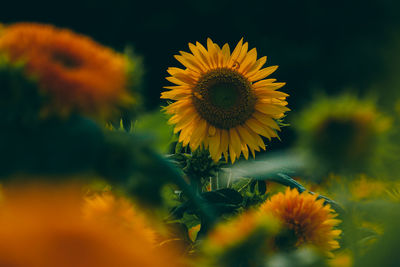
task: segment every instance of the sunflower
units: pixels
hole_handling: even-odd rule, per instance
[[[382,147],[385,143],[392,123],[392,119],[380,111],[376,104],[376,100],[367,98],[361,99],[355,95],[346,93],[334,97],[320,96],[315,98],[310,106],[303,110],[293,123],[298,132],[299,140],[299,147],[311,153],[314,157],[318,159],[319,165],[323,172],[328,173],[333,171],[336,173],[363,173],[367,171],[369,166],[376,165],[379,161],[377,157],[387,156],[387,151],[392,151],[391,147]]]
[[[75,186],[59,187],[42,185],[31,187],[24,187],[20,185],[14,188],[6,187],[0,205],[0,266],[41,266],[45,267],[56,266],[64,267],[71,266],[166,266],[182,266],[172,247],[161,249],[155,249],[153,244],[143,236],[141,227],[130,228],[117,227],[108,220],[99,220],[95,217],[85,216],[82,212],[82,201],[81,188]]]
[[[36,77],[43,92],[52,98],[52,104],[48,108],[56,110],[63,114],[73,111],[104,115],[109,113],[115,105],[125,105],[131,101],[127,91],[127,74],[129,63],[125,57],[97,43],[88,37],[78,34],[66,29],[60,29],[53,26],[33,23],[18,23],[2,28],[0,36],[0,53],[4,54],[12,61],[21,61],[25,63],[27,74]]]
[[[162,93],[161,98],[176,101],[165,108],[166,112],[172,116],[168,122],[175,125],[175,133],[180,132],[179,140],[185,146],[189,145],[193,151],[201,145],[208,147],[214,161],[218,161],[222,153],[228,161],[228,151],[232,163],[242,154],[247,160],[250,151],[254,157],[256,151],[265,150],[265,144],[260,135],[270,139],[277,136],[276,131],[281,130],[276,120],[283,117],[285,112],[289,110],[285,100],[288,95],[278,91],[286,83],[275,83],[276,79],[264,79],[276,70],[277,66],[262,68],[266,61],[266,56],[257,60],[257,52],[255,48],[248,51],[248,44],[241,39],[231,54],[228,43],[221,48],[210,39],[207,39],[207,49],[197,41],[196,45],[189,43],[190,54],[182,51],[175,57],[186,69],[172,67],[167,69],[170,76],[165,79],[176,85],[164,87],[171,90]]]
[[[334,229],[341,221],[334,218],[338,215],[330,208],[330,205],[324,205],[324,199],[317,200],[318,195],[312,195],[307,192],[300,193],[295,189],[287,188],[284,194],[280,193],[274,195],[260,207],[260,212],[273,215],[294,234],[296,241],[294,242],[296,247],[306,244],[313,245],[330,256],[332,256],[331,250],[339,248],[339,244],[337,239],[341,233],[341,230]]]

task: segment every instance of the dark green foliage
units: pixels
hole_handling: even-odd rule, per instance
[[[186,165],[183,170],[189,178],[191,178],[199,180],[200,179],[202,183],[207,182],[205,181],[211,177],[216,175],[216,173],[219,169],[219,164],[214,163],[210,155],[208,150],[204,149],[198,149],[191,154],[193,155],[187,156]]]
[[[22,62],[17,64],[13,63],[10,63],[8,59],[0,54],[0,106],[1,122],[2,128],[10,127],[16,123],[23,125],[30,125],[35,123],[38,121],[43,104],[45,99],[43,95],[41,94],[35,79],[27,77],[24,70],[24,65]]]
[[[238,211],[241,206],[243,199],[242,195],[235,190],[227,188],[219,190],[201,193],[199,197],[202,201],[202,204],[205,210],[212,212],[219,218],[224,215],[230,215],[234,214]],[[174,208],[171,212],[171,217],[174,219],[182,219],[186,213],[190,215],[195,215],[198,219],[201,226],[199,236],[203,235],[214,225],[209,223],[200,209],[194,205],[192,201],[188,200],[179,206]]]
[[[398,254],[398,250],[400,235],[399,229],[400,211],[399,203],[393,204],[386,203],[382,205],[384,203],[377,203],[378,205],[374,207],[369,207],[371,211],[376,212],[373,216],[379,216],[380,221],[384,222],[384,227],[385,231],[383,235],[370,248],[355,261],[355,267],[373,267],[378,266],[397,267],[400,263],[400,259]]]
[[[99,157],[103,143],[103,134],[101,129],[93,121],[77,116],[73,116],[64,120],[54,118],[34,123],[31,125],[15,123],[3,129],[0,133],[0,146],[2,150],[0,161],[3,167],[0,174],[2,176],[23,172],[41,175],[51,174],[72,174],[78,172],[89,172],[94,170]]]
[[[244,210],[248,210],[250,208],[255,207],[259,205],[265,201],[267,197],[266,191],[263,190],[265,185],[265,190],[266,190],[266,186],[265,181],[252,179],[248,178],[243,178],[238,180],[232,185],[232,189],[233,188],[239,192],[243,197],[243,208]]]
[[[269,181],[274,182],[297,189],[300,193],[307,190],[307,189],[298,182],[289,176],[288,173],[296,173],[303,169],[307,163],[309,159],[301,155],[293,155],[290,154],[286,155],[278,155],[263,160],[244,162],[232,167],[230,172],[236,173],[233,179],[239,179],[242,177],[251,177],[254,179],[262,181]],[[336,202],[322,195],[320,195],[317,199],[323,198],[326,204],[330,204],[333,209],[340,213],[344,213],[343,208]],[[315,193],[311,192],[309,193],[313,194]]]

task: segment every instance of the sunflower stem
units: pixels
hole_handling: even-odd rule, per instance
[[[211,176],[210,179],[211,191],[217,190],[219,189],[219,185],[218,174],[218,172],[216,176]]]

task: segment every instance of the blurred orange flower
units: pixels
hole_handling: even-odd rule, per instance
[[[128,103],[130,98],[126,90],[127,84],[127,58],[97,43],[88,37],[78,34],[66,29],[60,29],[50,25],[31,23],[17,23],[6,27],[2,30],[0,38],[0,52],[4,53],[13,61],[25,61],[27,73],[37,78],[41,89],[53,98],[50,108],[64,114],[74,110],[99,115],[108,114],[114,105]]]
[[[82,210],[82,197],[80,189],[76,187],[60,188],[42,186],[38,187],[5,189],[3,199],[0,205],[0,266],[70,267],[89,266],[182,266],[173,252],[154,248],[153,244],[142,234],[138,224],[131,228],[118,227],[106,220],[99,220],[94,216],[84,216]]]
[[[117,198],[109,192],[107,192],[100,194],[95,194],[84,198],[83,213],[86,218],[95,220],[112,225],[113,228],[123,228],[120,230],[126,231],[126,230],[134,232],[138,235],[142,236],[142,238],[150,242],[148,243],[154,244],[156,237],[156,233],[149,225],[149,223],[143,215],[126,199],[121,197]]]
[[[285,193],[279,193],[274,195],[260,207],[260,212],[272,215],[282,222],[283,225],[294,231],[294,233],[297,239],[296,246],[300,246],[304,244],[310,244],[315,246],[322,251],[326,252],[330,256],[332,256],[331,250],[339,248],[339,244],[337,240],[342,231],[333,228],[341,222],[337,219],[333,219],[338,215],[331,209],[330,205],[324,205],[324,199],[317,200],[318,195],[312,195],[307,192],[300,193],[295,189],[287,188]]]

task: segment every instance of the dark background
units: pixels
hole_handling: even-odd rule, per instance
[[[294,112],[307,104],[315,92],[322,91],[331,94],[350,89],[362,95],[393,76],[390,53],[400,51],[395,47],[400,31],[400,1],[391,0],[359,0],[347,1],[297,0],[275,1],[250,0],[246,1],[214,1],[210,0],[196,1],[136,1],[122,0],[106,1],[90,0],[74,1],[11,1],[2,3],[0,14],[0,21],[4,23],[23,21],[34,21],[54,24],[60,27],[67,27],[92,37],[97,41],[121,51],[127,45],[132,45],[137,53],[143,56],[146,72],[144,79],[145,104],[147,109],[157,109],[161,103],[159,96],[163,86],[169,84],[165,79],[167,67],[180,65],[172,56],[180,50],[188,51],[187,43],[198,41],[204,44],[208,36],[221,45],[228,42],[232,50],[242,36],[249,42],[249,47],[256,47],[260,56],[268,55],[267,65],[280,65],[279,70],[271,76],[287,83],[283,91],[290,93],[289,106]]]

